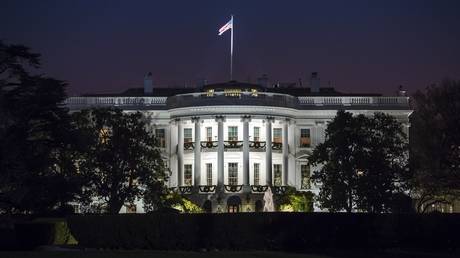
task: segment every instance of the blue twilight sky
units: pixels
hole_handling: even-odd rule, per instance
[[[324,85],[329,82],[341,92],[380,92],[391,95],[401,83],[412,93],[444,78],[460,79],[460,0],[368,1],[291,1],[287,0],[269,1],[248,0],[244,1],[189,1],[165,0],[161,1],[133,0],[129,1],[63,0],[3,0],[0,5],[0,39],[10,43],[22,43],[43,55],[43,73],[68,81],[70,95],[92,92],[119,92],[136,85],[142,85],[143,75],[150,70],[154,75],[154,83],[163,87],[170,85],[194,85],[199,78],[206,78],[210,83],[229,80],[229,53],[230,33],[217,37],[217,30],[227,22],[231,14],[235,14],[235,60],[234,64],[235,78],[241,81],[254,81],[265,72],[272,82],[297,82],[301,77],[304,82],[312,71],[318,71]]]

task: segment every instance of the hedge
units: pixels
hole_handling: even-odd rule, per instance
[[[44,219],[14,218],[0,217],[0,250],[33,250],[40,246],[51,245],[76,244],[75,240],[72,236],[68,227],[65,219]]]
[[[327,248],[359,249],[372,248],[399,248],[456,249],[460,243],[460,216],[455,214],[356,214],[334,213],[249,213],[227,214],[188,214],[155,213],[151,214],[91,215],[76,215],[68,218],[70,230],[82,247],[109,249],[145,249],[178,250],[221,249],[234,250],[265,250],[306,251]]]

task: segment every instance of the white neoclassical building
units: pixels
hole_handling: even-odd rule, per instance
[[[267,87],[266,80],[260,80],[258,85],[233,81],[217,84],[210,84],[195,88],[153,88],[151,74],[146,75],[143,88],[131,89],[119,95],[90,95],[67,98],[66,105],[73,111],[94,107],[114,107],[129,111],[141,111],[152,118],[152,127],[159,139],[164,158],[172,174],[168,183],[170,187],[176,187],[191,200],[208,211],[219,212],[235,212],[260,211],[263,206],[263,194],[270,185],[277,191],[283,191],[283,186],[292,186],[301,191],[310,191],[317,194],[318,188],[309,182],[312,169],[306,161],[315,146],[324,141],[325,129],[338,110],[344,110],[358,114],[372,114],[377,111],[391,114],[404,124],[408,133],[410,109],[408,97],[400,91],[396,96],[382,96],[374,94],[344,94],[336,91],[332,88],[321,88],[316,73],[312,73],[310,87],[290,86]],[[120,212],[143,212],[142,200],[133,205],[128,205]]]

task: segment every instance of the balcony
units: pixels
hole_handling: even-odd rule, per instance
[[[264,152],[266,149],[266,142],[256,141],[249,141],[249,148],[251,152]]]
[[[310,137],[301,137],[300,139],[300,143],[299,147],[302,148],[310,148],[311,146],[311,141]]]
[[[399,96],[306,96],[302,97],[298,97],[299,104],[301,109],[324,109],[324,107],[333,108],[340,106],[352,107],[370,109],[410,109],[409,104],[409,97]]]
[[[217,149],[218,145],[218,141],[202,141],[200,142],[201,150],[204,152],[213,151]]]
[[[275,151],[282,151],[282,143],[278,142],[272,142],[272,150]]]
[[[173,96],[167,99],[167,103],[168,109],[202,106],[236,105],[265,106],[273,106],[291,108],[297,108],[299,105],[299,100],[295,97],[290,95],[266,92],[258,92],[257,96],[249,92],[242,92],[234,96],[227,96],[224,91],[220,92],[214,92],[211,96],[205,92],[192,93]]]
[[[193,142],[184,142],[184,151],[190,151],[194,150],[195,146],[195,143]]]
[[[74,110],[84,109],[94,107],[116,107],[121,108],[125,110],[154,109],[166,109],[167,97],[113,97],[109,96],[103,97],[83,96],[81,97],[70,97],[65,100],[64,103],[69,109]]]
[[[244,185],[236,185],[230,184],[232,185],[224,185],[224,189],[228,192],[237,193],[235,192],[240,192],[242,190],[243,186]]]
[[[292,108],[299,109],[312,109],[337,108],[337,106],[342,106],[372,109],[410,109],[409,104],[409,98],[400,96],[306,96],[296,97],[291,95],[259,91],[256,96],[250,92],[242,92],[237,96],[226,96],[224,92],[214,92],[211,96],[204,92],[182,94],[170,97],[141,97],[103,96],[99,97],[93,96],[71,97],[67,98],[63,104],[71,110],[76,110],[94,107],[117,107],[126,110],[142,110],[149,109],[162,110],[176,108],[199,106],[238,105],[265,106],[271,106]]]
[[[199,191],[202,193],[214,193],[217,187],[216,185],[200,185],[199,187]]]
[[[238,151],[242,149],[243,145],[243,141],[237,141],[233,140],[235,141],[224,141],[224,149],[227,151]]]

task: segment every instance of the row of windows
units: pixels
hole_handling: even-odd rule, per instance
[[[228,164],[228,185],[238,185],[238,163],[233,162]],[[310,166],[302,163],[301,168],[301,189],[310,189]],[[282,186],[282,164],[274,164],[274,186]],[[192,185],[192,164],[184,164],[184,184],[188,186]],[[213,183],[212,163],[206,163],[206,185],[212,185]],[[253,185],[260,185],[260,163],[253,163],[254,180]]]
[[[300,147],[310,147],[311,145],[310,129],[302,128],[300,131]],[[165,129],[155,129],[155,135],[158,141],[159,146],[163,148],[167,145],[166,144]],[[238,141],[238,126],[228,126],[228,141]],[[282,128],[273,128],[273,143],[282,143]],[[193,137],[192,136],[192,128],[184,128],[184,143],[192,142]],[[253,127],[254,131],[253,140],[257,142],[260,140],[260,127]],[[212,134],[212,127],[206,127],[206,141],[213,141]]]

